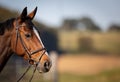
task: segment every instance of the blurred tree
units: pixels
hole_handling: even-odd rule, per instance
[[[88,17],[84,17],[78,20],[76,19],[65,19],[63,22],[62,29],[72,30],[77,29],[83,30],[96,31],[101,31],[100,27],[95,24],[92,20],[92,19]]]
[[[113,31],[120,32],[120,25],[114,24],[110,25],[110,27],[108,29],[108,31]]]
[[[85,29],[91,31],[101,31],[100,27],[95,24],[91,18],[87,17],[83,17],[83,18],[79,20],[79,23],[81,23],[77,25],[80,25],[78,27],[78,28],[82,28],[83,27],[79,27],[80,26],[84,26]]]
[[[76,29],[78,22],[77,20],[73,19],[65,19],[63,22],[62,28],[64,29],[71,30]]]

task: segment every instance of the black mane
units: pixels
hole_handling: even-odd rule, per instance
[[[10,19],[9,19],[2,23],[0,23],[0,35],[3,35],[5,31],[6,30],[10,30],[13,26],[13,21],[16,19],[14,18]]]

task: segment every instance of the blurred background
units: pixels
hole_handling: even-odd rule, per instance
[[[36,72],[32,82],[120,82],[120,8],[120,0],[65,0],[10,0],[0,0],[0,22],[2,22],[10,18],[16,17],[19,16],[22,11],[24,7],[28,6],[28,12],[31,12],[37,5],[38,9],[38,10],[36,15],[33,21],[35,25],[40,31],[40,35],[43,42],[49,53],[53,63],[53,65],[50,72],[45,74],[40,74]],[[3,82],[16,82],[16,81],[24,72],[28,65],[28,62],[23,60],[22,58],[17,56],[14,54],[10,59],[7,64],[6,66],[0,75],[0,81]],[[31,76],[34,68],[31,68],[29,72],[26,75],[21,82],[27,82]]]

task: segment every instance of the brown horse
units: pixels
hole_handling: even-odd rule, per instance
[[[40,72],[45,73],[43,72],[48,72],[50,69],[51,65],[51,61],[42,42],[41,40],[37,29],[32,22],[32,20],[34,17],[36,13],[37,9],[37,7],[29,14],[27,16],[27,7],[25,7],[22,12],[20,16],[19,17],[10,19],[2,23],[0,23],[0,72],[2,71],[8,60],[13,53],[17,54],[17,55],[22,57],[26,60],[28,60],[31,65],[37,66],[37,70]]]

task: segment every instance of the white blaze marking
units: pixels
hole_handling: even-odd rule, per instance
[[[44,46],[40,37],[38,32],[34,26],[33,29],[33,30],[39,40],[42,45],[43,49],[44,47]],[[45,52],[46,55],[49,55],[47,54],[49,53]]]

